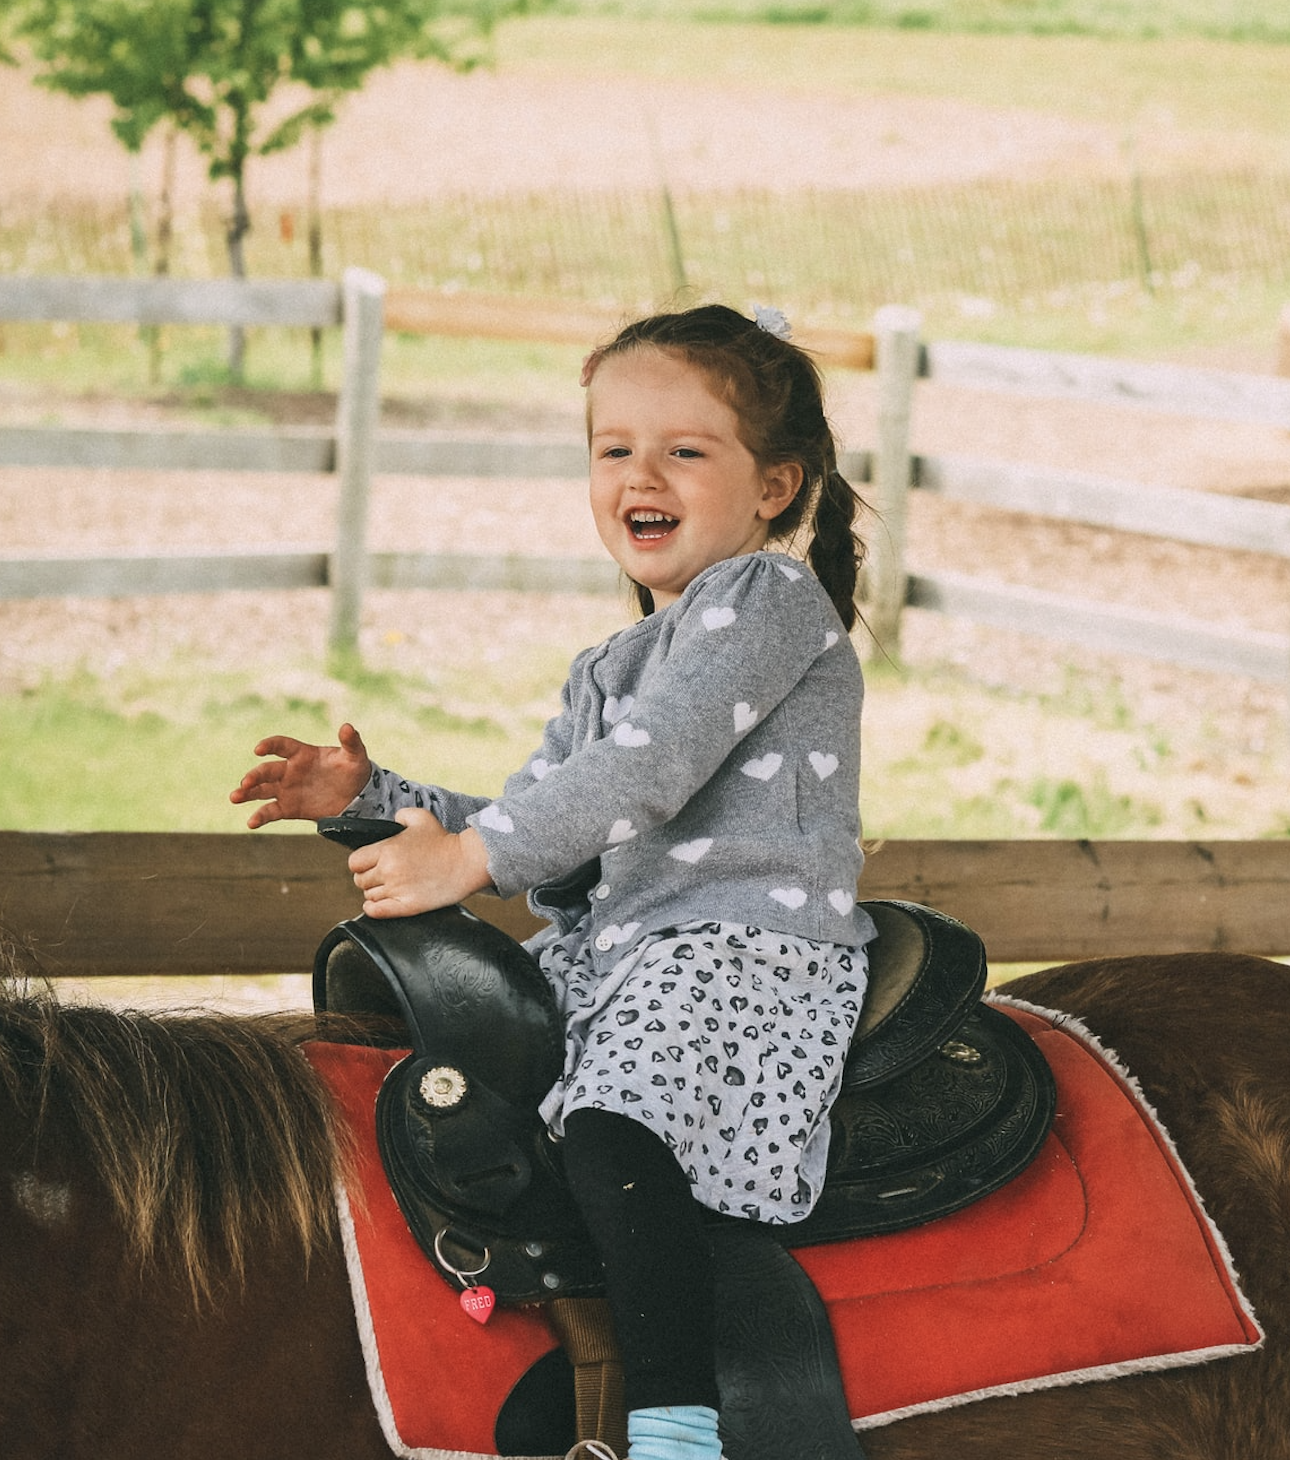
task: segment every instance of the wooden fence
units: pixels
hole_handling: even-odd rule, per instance
[[[606,561],[367,551],[367,490],[373,472],[458,477],[582,477],[586,450],[580,442],[516,437],[462,438],[376,431],[383,282],[354,269],[340,283],[0,278],[0,318],[342,326],[346,340],[344,375],[335,430],[243,431],[127,431],[29,427],[0,429],[0,466],[330,472],[336,475],[340,511],[336,543],[263,553],[125,554],[110,557],[0,556],[0,598],[326,587],[332,590],[331,644],[340,650],[354,646],[365,587],[616,592],[618,573]],[[898,645],[900,611],[907,604],[1113,652],[1143,654],[1197,667],[1283,682],[1290,678],[1290,635],[1227,628],[952,574],[910,575],[904,561],[904,521],[910,489],[1005,509],[1290,559],[1290,506],[956,456],[910,457],[909,438],[916,378],[1027,395],[1109,402],[1182,415],[1290,426],[1290,380],[962,343],[922,342],[914,313],[891,306],[877,313],[873,334],[801,330],[798,337],[827,363],[878,372],[879,414],[873,450],[847,454],[843,470],[866,481],[884,521],[871,564],[866,615],[881,643]],[[601,339],[616,321],[606,310],[514,300],[481,300],[400,290],[384,296],[385,327],[415,331],[568,341]]]
[[[333,594],[329,645],[342,652],[356,647],[361,594],[365,588],[618,593],[618,570],[606,560],[367,551],[366,541],[369,482],[374,472],[437,477],[585,477],[586,447],[577,441],[496,436],[469,439],[377,430],[381,314],[386,328],[427,333],[586,343],[606,336],[621,322],[618,314],[588,306],[436,295],[410,289],[386,291],[382,280],[362,270],[348,270],[340,285],[316,281],[199,281],[16,277],[0,278],[0,319],[325,327],[341,325],[345,332],[344,367],[335,429],[273,430],[118,430],[23,427],[0,428],[0,467],[75,467],[165,471],[204,470],[335,473],[339,508],[335,545],[250,553],[0,556],[0,599],[329,587]],[[802,338],[827,364],[867,369],[874,365],[873,335],[817,328]]]
[[[12,949],[17,970],[44,976],[306,973],[325,930],[360,910],[342,849],[316,836],[271,834],[48,833],[0,832],[0,944]],[[995,964],[1205,950],[1290,955],[1290,841],[1151,842],[1077,841],[891,841],[872,851],[859,886],[862,898],[902,898],[942,909],[976,928]],[[474,909],[520,938],[539,927],[520,899],[473,898]]]
[[[1067,469],[1041,468],[956,455],[910,458],[907,478],[891,470],[879,482],[874,501],[885,522],[876,546],[890,557],[873,621],[884,644],[898,643],[898,606],[915,606],[990,625],[1042,635],[1104,651],[1143,655],[1199,668],[1290,683],[1290,635],[1231,628],[951,573],[907,575],[904,569],[905,492],[912,489],[985,506],[1223,548],[1290,558],[1290,507],[1224,495],[1124,481]],[[917,358],[917,375],[946,384],[1024,396],[1120,405],[1176,415],[1290,428],[1290,380],[1076,355],[950,342],[917,343],[917,318],[898,320],[896,340],[879,339],[879,352]]]
[[[332,588],[330,640],[338,648],[355,644],[366,576],[366,511],[379,406],[379,377],[385,282],[367,270],[349,269],[339,285],[323,281],[263,281],[18,277],[0,278],[0,320],[206,324],[343,328],[343,374],[334,429],[329,432],[143,432],[10,427],[0,431],[0,466],[117,468],[171,470],[199,469],[329,472],[336,476],[340,511],[335,545],[329,551],[160,556],[0,558],[0,597],[91,596],[325,586]]]

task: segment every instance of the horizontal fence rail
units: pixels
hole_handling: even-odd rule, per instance
[[[23,427],[0,428],[0,466],[119,469],[168,471],[198,469],[230,471],[324,473],[334,470],[336,453],[335,432],[324,427],[212,431]],[[469,438],[436,433],[382,431],[373,446],[371,466],[378,473],[465,477],[514,476],[583,478],[588,462],[586,443],[562,439],[509,435]]]
[[[376,431],[381,310],[384,329],[586,343],[606,337],[621,321],[614,311],[587,305],[385,289],[380,279],[351,269],[341,282],[0,278],[0,318],[338,326],[347,331],[345,376],[335,429],[161,431],[19,427],[0,429],[0,467],[294,472],[335,477],[342,522],[334,545],[298,544],[267,553],[0,556],[0,599],[326,588],[333,592],[332,647],[354,647],[362,592],[371,587],[598,593],[619,591],[616,569],[604,561],[369,551],[366,545],[367,493],[373,472],[439,477],[583,477],[586,444],[561,439]],[[890,306],[877,314],[873,333],[802,329],[796,337],[830,363],[878,372],[879,412],[874,448],[845,454],[843,473],[869,482],[885,527],[871,557],[866,619],[888,651],[898,650],[900,612],[910,606],[1110,652],[1144,655],[1198,668],[1281,682],[1290,680],[1290,635],[1225,627],[950,573],[910,574],[904,560],[904,525],[908,492],[1226,549],[1290,558],[1290,506],[963,456],[911,457],[908,447],[915,380],[1290,427],[1290,380],[956,342],[922,343],[915,313]]]
[[[944,384],[1008,391],[1026,395],[1128,406],[1171,414],[1290,427],[1290,380],[1178,366],[1125,362],[1110,358],[957,342],[938,342],[925,345],[921,373]]]
[[[960,457],[917,457],[912,460],[913,488],[955,500],[1213,546],[1290,558],[1290,507],[1173,488],[1144,486],[1075,472],[1031,468]],[[1239,674],[1267,682],[1290,682],[1290,636],[1162,615],[960,574],[907,574],[904,605],[1005,629],[1022,630],[1109,653],[1142,655],[1214,672]],[[0,599],[324,589],[332,586],[331,550],[319,545],[251,554],[239,550],[202,554],[47,555],[0,560]],[[335,455],[332,437],[322,428],[289,433],[66,432],[41,428],[0,432],[0,465],[88,466],[99,436],[105,465],[134,469],[178,470],[200,466],[227,470],[325,472]],[[606,560],[368,551],[365,564],[365,588],[615,594],[622,586],[616,567]],[[433,438],[391,433],[377,440],[374,465],[378,472],[440,477],[581,477],[586,468],[585,449],[579,443],[527,438]],[[845,473],[860,481],[869,473],[869,453],[853,452],[840,462]]]
[[[283,552],[253,556],[241,553],[159,556],[142,554],[113,557],[30,559],[11,565],[0,579],[0,598],[98,597],[328,588],[332,587],[331,553],[319,551]],[[611,595],[621,592],[621,578],[614,564],[590,559],[560,559],[518,556],[487,558],[475,555],[374,552],[367,556],[367,587],[392,590],[499,591]]]
[[[933,575],[910,575],[907,583],[906,604],[984,625],[1045,636],[1102,652],[1139,655],[1218,673],[1237,674],[1264,681],[1290,683],[1290,636],[1238,628],[1224,629],[1199,620],[1183,620],[1147,610],[1101,605],[1086,600],[1025,587],[944,572]]]
[[[1154,486],[1065,469],[1036,467],[964,456],[915,457],[913,488],[963,502],[1216,547],[1290,558],[1290,508],[1278,504],[1169,486]]]
[[[610,339],[629,319],[622,311],[570,301],[542,301],[513,296],[490,296],[393,287],[387,292],[385,314],[387,328],[405,333],[529,340],[575,345],[585,349],[596,342]],[[794,328],[794,339],[828,365],[863,370],[875,368],[875,340],[872,334],[843,329],[807,326]]]
[[[335,431],[327,428],[294,428],[287,430],[132,430],[93,428],[9,427],[0,430],[0,465],[10,467],[151,471],[224,471],[326,473],[334,471],[336,459]]]
[[[19,971],[42,976],[306,973],[325,931],[361,908],[341,849],[312,835],[0,832],[0,935]],[[1290,841],[890,841],[871,851],[859,888],[862,899],[907,899],[940,909],[976,929],[994,963],[1053,962],[1108,956],[1215,950],[1282,956],[1290,953]],[[470,899],[473,910],[521,938],[541,927],[521,900],[480,897]]]
[[[0,277],[0,319],[22,321],[118,322],[157,325],[169,323],[323,328],[343,323],[343,286],[327,281],[142,279],[24,275]]]

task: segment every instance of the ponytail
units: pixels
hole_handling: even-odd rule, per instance
[[[859,572],[866,550],[853,528],[860,500],[851,485],[834,466],[823,479],[817,497],[807,558],[812,569],[832,601],[846,629],[849,633],[857,621],[856,598]]]

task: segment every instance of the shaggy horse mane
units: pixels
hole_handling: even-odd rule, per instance
[[[337,1222],[333,1187],[347,1167],[348,1138],[335,1119],[329,1096],[299,1048],[304,1039],[329,1035],[312,1015],[222,1015],[185,1011],[155,1013],[62,1003],[48,988],[0,979],[0,1089],[13,1104],[28,1157],[36,1169],[56,1157],[65,1166],[69,1158],[103,1186],[135,1259],[175,1261],[196,1297],[209,1297],[221,1278],[241,1280],[252,1243],[294,1241],[307,1257],[334,1238]]]

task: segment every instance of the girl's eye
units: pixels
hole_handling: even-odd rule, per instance
[[[615,459],[625,458],[630,455],[629,449],[625,447],[620,446],[607,448],[603,455],[608,458]]]
[[[679,447],[675,449],[675,455],[684,459],[697,459],[701,457],[702,453],[695,449],[684,447]]]

